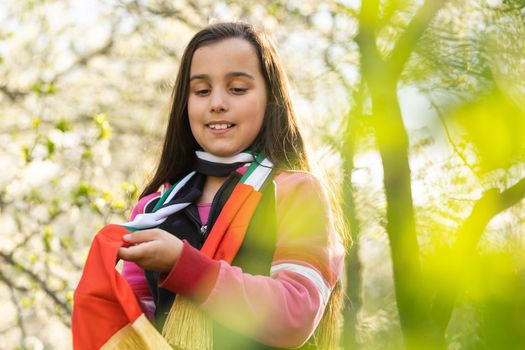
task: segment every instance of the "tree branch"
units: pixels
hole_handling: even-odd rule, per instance
[[[458,239],[453,249],[451,269],[456,271],[449,271],[451,276],[464,276],[463,269],[467,266],[472,254],[478,243],[488,223],[497,215],[521,201],[525,196],[525,178],[523,178],[514,185],[502,192],[495,188],[487,191],[481,197],[475,204],[470,214],[458,231]],[[434,319],[437,325],[444,331],[446,328],[450,319],[457,296],[462,292],[463,286],[462,281],[458,280],[449,285],[446,291],[441,291],[437,293],[432,306],[432,311]]]
[[[331,60],[329,52],[329,48],[328,48],[324,50],[323,51],[323,59],[325,64],[330,71],[335,73],[343,85],[346,92],[349,93],[353,90],[352,86],[348,80],[344,75],[342,71],[338,68],[336,64]],[[332,37],[330,39],[333,41]]]
[[[339,12],[342,12],[351,17],[355,18],[359,18],[360,14],[360,12],[352,8],[341,3],[337,2],[335,5],[335,10]]]
[[[113,38],[116,24],[113,23],[110,37],[102,46],[92,51],[79,56],[73,63],[66,68],[61,71],[56,73],[49,81],[51,83],[55,83],[63,76],[67,74],[77,67],[81,65],[85,66],[92,59],[97,56],[106,54],[110,51],[114,44],[114,40]],[[4,84],[5,85],[0,85],[0,91],[6,96],[13,102],[15,102],[21,98],[25,97],[30,94],[30,91],[16,90],[11,89],[10,87]]]
[[[453,149],[454,153],[458,155],[463,162],[465,166],[467,166],[474,175],[478,178],[479,176],[475,169],[468,161],[461,151],[460,151],[458,146],[455,142],[446,123],[445,119],[444,114],[441,109],[438,105],[433,98],[429,98],[429,102],[436,112],[445,132],[447,138],[449,142]]]
[[[442,8],[446,0],[427,0],[418,10],[399,39],[396,45],[392,51],[391,56],[388,62],[396,76],[399,76],[403,69],[406,62],[412,53],[419,39],[427,28],[432,19],[434,18],[438,10]]]
[[[67,315],[71,315],[71,311],[67,303],[61,300],[55,295],[55,291],[51,290],[42,279],[29,269],[18,263],[13,259],[12,255],[0,252],[0,257],[7,263],[15,268],[20,270],[24,273],[28,275],[33,281],[37,283],[42,290],[55,302],[57,306],[63,310]]]
[[[22,287],[17,285],[11,280],[0,270],[0,280],[4,282],[4,284],[10,288],[10,289],[14,289],[21,292],[25,293],[29,291],[29,289],[25,287]]]
[[[379,5],[379,0],[370,0],[368,1],[363,1],[361,11],[359,15],[359,32],[356,37],[356,41],[360,49],[361,55],[369,59],[378,60],[380,59],[380,55],[377,49],[376,42],[376,33],[375,35]]]
[[[476,246],[483,232],[490,221],[497,215],[507,209],[515,205],[525,197],[525,178],[523,178],[512,186],[502,192],[495,188],[487,191],[483,195],[473,207],[471,214],[463,224],[458,233],[458,239],[456,244],[456,248],[465,253],[470,253]]]
[[[78,57],[73,63],[63,70],[55,74],[55,75],[51,80],[51,82],[55,82],[78,66],[86,66],[91,59],[100,55],[105,55],[111,50],[114,45],[114,36],[116,28],[116,23],[112,23],[111,33],[110,33],[109,37],[105,43],[98,48],[84,54]]]
[[[12,328],[18,327],[21,333],[21,338],[24,339],[27,333],[26,329],[22,315],[20,304],[17,299],[15,293],[13,289],[18,289],[12,281],[10,280],[0,271],[0,278],[9,289],[11,297],[11,301],[15,309],[17,310],[16,315],[16,323],[9,327],[10,328],[6,328],[1,332],[6,332]]]
[[[23,97],[27,95],[28,95],[28,91],[14,90],[10,88],[7,85],[3,84],[5,85],[0,85],[0,90],[3,94],[9,98],[11,102],[14,102]]]

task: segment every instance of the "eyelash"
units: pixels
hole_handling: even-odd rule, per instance
[[[249,88],[230,88],[230,90],[233,94],[240,95],[245,93],[248,89]],[[211,89],[202,89],[200,90],[195,90],[194,93],[195,95],[200,96],[206,96],[209,94],[210,90]]]
[[[235,94],[241,94],[245,93],[248,89],[246,88],[231,88],[231,91]]]
[[[195,93],[194,91],[195,95],[200,96],[204,96],[208,94],[209,93],[209,89],[205,89],[201,90],[196,90]]]

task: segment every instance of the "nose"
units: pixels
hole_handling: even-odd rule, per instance
[[[218,89],[216,89],[211,93],[210,108],[210,112],[216,113],[220,113],[224,112],[228,110],[228,105],[226,99],[223,92]]]

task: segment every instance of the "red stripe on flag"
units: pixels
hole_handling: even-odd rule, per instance
[[[118,249],[123,245],[122,236],[130,232],[120,225],[108,225],[97,233],[91,246],[82,276],[74,295],[74,306],[72,324],[74,350],[85,350],[98,349],[117,332],[126,325],[135,321],[142,313],[141,309],[131,288],[127,282],[115,268]]]

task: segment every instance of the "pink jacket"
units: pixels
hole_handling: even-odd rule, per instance
[[[338,234],[334,229],[333,219],[326,193],[316,178],[307,172],[292,171],[279,173],[274,179],[276,192],[277,243],[269,276],[253,275],[245,273],[238,267],[230,265],[223,261],[212,260],[185,242],[181,255],[169,274],[159,279],[159,286],[192,299],[216,321],[227,327],[267,345],[278,347],[297,347],[302,345],[314,332],[322,316],[332,289],[342,273],[344,254],[344,249]],[[125,261],[123,275],[132,287],[147,313],[151,316],[154,311],[154,304],[142,269],[133,263]],[[133,211],[132,218],[143,211],[148,201],[159,194],[154,194],[141,199]]]

